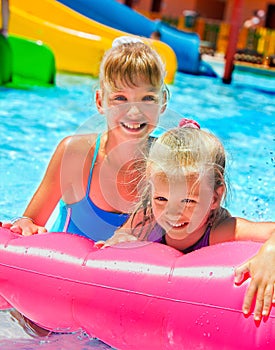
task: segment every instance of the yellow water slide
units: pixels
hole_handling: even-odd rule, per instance
[[[97,77],[99,72],[99,65],[105,51],[111,47],[113,39],[119,36],[129,34],[98,23],[74,11],[54,0],[10,0],[10,8],[11,14],[10,19],[9,32],[12,34],[36,40],[40,40],[47,45],[53,50],[56,61],[56,66],[59,71],[66,71],[81,74],[90,74]],[[172,83],[177,69],[177,60],[174,51],[166,44],[162,42],[150,40],[145,38],[159,53],[165,62],[167,70],[166,83]]]

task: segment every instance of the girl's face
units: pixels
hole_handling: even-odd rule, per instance
[[[163,92],[151,86],[150,84],[140,81],[137,86],[130,87],[121,85],[116,91],[112,91],[108,93],[105,92],[104,98],[99,90],[97,94],[97,105],[100,112],[105,114],[109,129],[120,133],[120,136],[128,138],[139,138],[148,135],[156,126],[159,120],[159,116],[163,111]]]
[[[202,236],[206,228],[208,220],[211,210],[215,209],[219,203],[215,194],[204,178],[201,182],[197,182],[195,176],[187,177],[183,176],[179,179],[170,181],[164,174],[157,174],[152,177],[152,207],[154,216],[159,225],[165,230],[167,236],[174,240],[186,240],[193,236],[195,240],[194,243]]]

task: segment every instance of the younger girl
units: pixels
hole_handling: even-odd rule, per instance
[[[236,220],[221,204],[226,195],[225,168],[226,159],[224,148],[218,139],[208,132],[198,129],[195,123],[186,127],[173,129],[162,135],[152,146],[146,163],[144,184],[140,199],[136,209],[129,220],[115,234],[105,245],[108,245],[127,240],[136,238],[159,242],[175,248],[185,253],[193,251],[206,246],[228,241],[241,240],[249,240],[268,241],[261,250],[249,263],[245,264],[237,269],[237,281],[240,282],[242,272],[251,272],[252,281],[244,301],[243,312],[248,313],[255,293],[257,292],[257,299],[255,309],[255,319],[260,319],[262,315],[267,315],[271,306],[271,301],[274,293],[275,271],[275,225],[271,223],[256,223],[241,219]]]

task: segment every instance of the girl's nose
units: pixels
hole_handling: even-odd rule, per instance
[[[127,113],[128,116],[136,116],[141,114],[141,112],[139,108],[137,108],[139,107],[135,105],[131,105]]]
[[[182,215],[184,210],[184,205],[183,207],[182,203],[169,203],[166,207],[166,214],[172,217],[178,217]]]

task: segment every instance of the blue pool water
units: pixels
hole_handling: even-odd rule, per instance
[[[201,126],[214,132],[224,143],[229,156],[228,175],[230,182],[230,195],[226,204],[232,214],[255,220],[275,220],[274,182],[275,170],[275,78],[235,72],[233,83],[225,86],[219,79],[186,75],[178,73],[174,84],[170,86],[171,96],[168,113],[161,120],[161,126],[166,127],[177,126],[179,119],[183,116],[195,119],[200,122]],[[0,150],[1,154],[0,211],[0,220],[4,221],[21,214],[41,180],[51,155],[57,144],[64,136],[75,133],[88,119],[94,130],[101,130],[104,126],[104,118],[96,114],[93,99],[93,93],[97,80],[84,76],[58,74],[56,88],[34,88],[30,90],[11,90],[0,88]],[[10,316],[7,312],[0,312],[0,349],[13,349],[108,349],[108,346],[96,340],[90,339],[83,334],[53,336],[48,339],[31,339]]]

